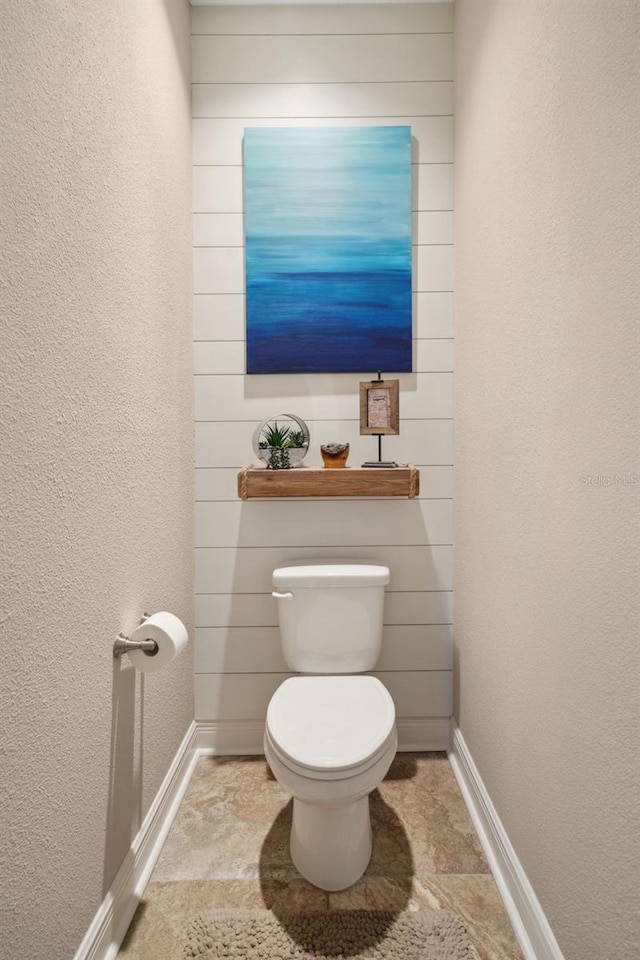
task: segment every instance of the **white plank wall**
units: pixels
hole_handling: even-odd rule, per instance
[[[275,601],[270,597],[272,568],[300,557],[353,557],[388,563],[393,577],[386,596],[383,650],[377,672],[395,699],[398,717],[414,730],[451,714],[452,623],[452,287],[452,8],[450,4],[408,4],[193,7],[193,158],[194,354],[196,425],[196,719],[204,721],[260,721],[275,687],[288,675],[279,648]],[[238,501],[236,491],[237,470],[253,460],[251,437],[257,422],[285,410],[306,419],[313,439],[308,462],[320,463],[320,443],[349,440],[353,465],[376,455],[376,439],[359,436],[358,382],[369,375],[245,376],[243,190],[243,133],[246,126],[381,125],[409,124],[413,135],[414,373],[401,375],[401,435],[385,439],[384,456],[417,464],[421,471],[421,494],[418,500],[345,499]]]

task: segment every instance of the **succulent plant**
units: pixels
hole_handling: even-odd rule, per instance
[[[259,449],[270,449],[270,454],[267,461],[267,469],[289,469],[291,465],[288,450],[290,446],[290,440],[291,428],[285,426],[281,427],[277,422],[267,425],[264,429],[259,445]]]
[[[276,421],[274,424],[268,424],[264,429],[260,443],[261,448],[269,447],[280,448],[285,448],[291,445],[289,439],[291,428],[287,427],[280,427]]]
[[[287,439],[287,447],[294,448],[304,448],[307,444],[306,438],[304,432],[300,430],[291,430]]]

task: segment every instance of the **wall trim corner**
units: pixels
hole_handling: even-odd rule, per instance
[[[245,720],[226,720],[196,721],[197,732],[196,737],[196,745],[199,755],[227,756],[258,755],[264,754],[263,744],[264,728],[265,724],[263,719],[249,719]]]
[[[195,746],[197,726],[193,721],[185,736],[113,882],[97,912],[75,955],[73,960],[114,960],[140,901],[170,828],[176,815],[198,758],[198,753]]]
[[[481,843],[516,936],[526,960],[565,960],[541,906],[511,843],[483,782],[462,734],[453,720],[449,759],[455,776]]]

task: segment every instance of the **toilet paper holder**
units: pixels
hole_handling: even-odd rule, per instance
[[[129,651],[138,650],[143,650],[147,656],[154,656],[158,651],[158,645],[155,641],[151,639],[139,641],[134,641],[121,632],[116,637],[113,648],[113,658],[119,658]],[[151,616],[145,612],[140,619],[140,624],[142,624]]]

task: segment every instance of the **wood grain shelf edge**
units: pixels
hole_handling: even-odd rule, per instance
[[[413,500],[419,493],[419,470],[413,464],[405,464],[395,468],[372,468],[348,467],[341,469],[328,469],[321,467],[297,467],[287,470],[270,470],[260,467],[250,466],[242,468],[238,474],[238,495],[240,499],[302,497],[405,497]]]

